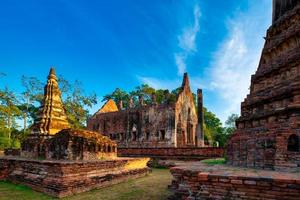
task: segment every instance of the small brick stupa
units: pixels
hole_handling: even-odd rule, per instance
[[[117,147],[116,143],[105,136],[97,132],[89,131],[85,130],[71,129],[67,117],[61,98],[61,92],[58,86],[57,77],[56,77],[54,68],[51,68],[48,77],[47,83],[44,89],[44,96],[42,104],[38,111],[36,120],[31,128],[32,132],[28,139],[22,142],[21,149],[21,156],[31,158],[38,158],[62,160],[94,160],[106,158],[112,158],[116,157]]]
[[[61,93],[59,89],[57,79],[54,68],[51,68],[48,77],[47,83],[44,89],[44,96],[41,107],[39,109],[36,120],[34,124],[31,128],[33,135],[45,136],[54,135],[58,132],[63,129],[70,128],[61,98]]]
[[[27,185],[33,189],[55,197],[64,197],[98,188],[107,187],[128,180],[144,176],[151,171],[147,166],[148,158],[117,158],[117,143],[100,133],[86,130],[72,129],[68,122],[61,98],[61,93],[58,86],[56,76],[53,68],[51,68],[47,83],[45,87],[45,95],[37,117],[32,127],[32,134],[25,140],[21,144],[21,156],[8,156],[0,157],[0,180],[7,180],[13,183]]]
[[[227,153],[229,164],[237,166],[287,171],[300,171],[300,145],[299,141],[300,135],[300,25],[300,0],[273,0],[273,21],[272,26],[268,29],[265,44],[257,72],[252,77],[251,82],[250,93],[241,105],[241,116],[237,121],[237,130],[230,140]]]

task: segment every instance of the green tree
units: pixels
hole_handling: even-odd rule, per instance
[[[18,102],[17,98],[16,98],[15,94],[6,87],[4,90],[0,90],[0,116],[2,123],[1,121],[2,126],[0,131],[1,133],[1,138],[0,140],[1,144],[0,146],[4,146],[6,147],[11,144],[12,134],[12,130],[17,128],[16,118],[20,116],[21,112],[17,106]],[[4,145],[2,144],[5,143]]]
[[[156,90],[148,85],[149,84],[142,84],[141,86],[137,86],[134,91],[130,92],[130,96],[135,97],[134,100],[137,105],[138,102],[138,98],[136,98],[140,96],[144,99],[144,103],[147,105],[148,105],[152,103],[152,95],[155,94]]]
[[[105,95],[102,100],[103,101],[107,101],[111,99],[115,101],[117,104],[121,101],[123,102],[123,106],[126,107],[128,106],[129,101],[130,97],[128,93],[127,93],[121,89],[120,88],[116,88],[111,94]]]
[[[204,125],[205,138],[206,142],[207,142],[213,145],[216,145],[216,142],[218,142],[220,146],[224,146],[225,140],[223,133],[223,129],[221,121],[215,114],[209,111],[205,108],[204,109],[204,119],[205,127]]]
[[[229,136],[236,130],[236,124],[235,124],[237,119],[239,118],[239,115],[235,114],[231,114],[226,121],[225,124],[226,125],[225,130],[224,129],[226,135]]]
[[[43,86],[42,82],[35,77],[30,77],[22,76],[21,80],[22,82],[22,86],[23,86],[25,90],[21,93],[20,100],[21,103],[17,107],[22,111],[23,121],[23,129],[24,133],[26,132],[28,123],[33,123],[33,122],[36,118],[36,114],[41,103],[43,98]]]
[[[63,95],[67,96],[66,97],[63,101],[66,111],[67,116],[71,126],[74,128],[81,128],[85,127],[86,123],[87,120],[89,116],[89,112],[88,108],[90,108],[97,103],[97,99],[96,94],[89,95],[85,95],[84,91],[82,88],[81,82],[80,82],[76,80],[74,83],[75,84],[71,84],[66,80],[63,81],[71,86],[69,91]]]

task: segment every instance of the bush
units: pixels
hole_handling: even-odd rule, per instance
[[[5,148],[9,148],[10,147],[10,143],[11,143],[8,137],[0,137],[0,150],[4,150]]]

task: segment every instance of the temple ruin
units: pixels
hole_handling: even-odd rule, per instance
[[[72,160],[84,160],[99,159],[109,157],[116,157],[117,147],[116,143],[107,137],[95,132],[84,130],[79,130],[70,128],[61,98],[61,93],[58,86],[57,78],[55,74],[54,68],[51,68],[48,77],[47,83],[44,89],[44,98],[37,114],[37,118],[31,128],[31,133],[27,139],[21,143],[21,156],[31,158],[36,158]]]
[[[106,136],[96,132],[80,129],[72,129],[68,121],[61,98],[61,93],[59,89],[54,69],[51,68],[45,88],[43,101],[38,113],[38,116],[31,128],[32,131],[28,138],[22,141],[20,155],[8,155],[0,158],[0,180],[7,180],[19,184],[27,185],[33,189],[55,197],[63,197],[86,191],[93,189],[105,187],[125,181],[132,178],[137,178],[148,174],[150,171],[147,165],[149,158],[117,158],[117,144]]]
[[[300,15],[300,0],[273,0],[273,22],[267,33],[265,44],[257,71],[251,78],[250,93],[241,105],[241,117],[236,121],[237,129],[228,142],[226,158],[227,164],[213,165],[198,162],[185,164],[171,168],[173,178],[171,186],[175,192],[174,199],[266,199],[270,200],[277,199],[300,199],[300,146],[299,142],[300,136]]]
[[[190,86],[188,75],[185,72],[183,79],[182,86],[175,103],[169,103],[157,104],[155,100],[155,96],[152,97],[152,105],[144,105],[142,97],[139,97],[139,105],[135,107],[130,103],[128,108],[118,107],[114,101],[110,100],[103,105],[103,107],[90,118],[87,123],[88,129],[102,133],[114,140],[118,142],[118,147],[123,148],[165,148],[196,147],[204,147],[203,118],[203,105],[202,90],[199,89],[197,93],[198,105],[198,112],[196,109],[192,92]]]
[[[300,0],[273,0],[273,22],[267,33],[266,39],[260,62],[256,73],[252,76],[251,81],[250,93],[241,105],[241,116],[237,121],[237,130],[230,140],[227,153],[229,165],[280,170],[300,170],[300,147],[299,143],[300,137],[300,55]]]

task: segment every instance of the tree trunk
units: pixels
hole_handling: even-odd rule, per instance
[[[23,126],[23,130],[24,134],[25,134],[27,126],[27,114],[28,113],[24,112],[23,117],[23,124],[24,122]]]
[[[8,116],[7,122],[9,133],[8,131],[9,142],[11,138],[11,116],[9,113]]]

